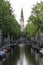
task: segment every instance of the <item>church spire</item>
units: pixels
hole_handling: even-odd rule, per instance
[[[20,21],[21,31],[23,31],[24,27],[24,18],[23,13],[23,9],[21,7],[21,12]]]
[[[21,7],[21,17],[23,20],[23,9]]]

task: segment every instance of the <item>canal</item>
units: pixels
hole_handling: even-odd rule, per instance
[[[0,61],[0,65],[43,65],[43,58],[39,57],[39,55],[37,53],[36,56],[33,54],[28,46],[21,44],[20,45],[16,47],[12,50],[10,51],[12,52],[8,53],[5,61]]]

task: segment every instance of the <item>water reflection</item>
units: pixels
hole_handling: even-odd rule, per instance
[[[34,56],[31,55],[30,48],[28,47],[29,48],[25,47],[25,54],[27,61],[28,64],[26,65],[36,65]]]
[[[18,46],[17,48],[12,50],[11,53],[8,54],[8,58],[4,61],[6,62],[3,62],[3,65],[17,65],[17,63],[19,59],[20,55],[20,50]]]
[[[43,58],[39,57],[39,55],[37,53],[35,57],[31,52],[29,47],[21,44],[15,48],[9,53],[8,53],[7,57],[5,61],[1,61],[0,64],[1,65],[43,65]]]

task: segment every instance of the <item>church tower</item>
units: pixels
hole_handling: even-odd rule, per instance
[[[24,18],[23,13],[23,9],[21,7],[21,11],[20,22],[21,31],[23,31],[24,27]]]

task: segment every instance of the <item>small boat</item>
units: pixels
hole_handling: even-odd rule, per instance
[[[43,56],[43,49],[42,49],[38,52],[41,53]]]
[[[8,53],[8,50],[4,49],[2,50],[6,53]]]
[[[8,52],[11,51],[11,47],[7,47],[9,48],[5,48]]]
[[[43,57],[43,50],[42,48],[39,52],[40,56]]]
[[[0,53],[0,60],[3,60],[3,58],[6,58],[6,53],[5,52],[1,50]]]

